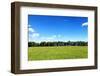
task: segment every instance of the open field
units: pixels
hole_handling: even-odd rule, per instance
[[[47,46],[49,47],[29,47],[28,50],[28,60],[49,60],[64,59],[74,59],[83,58],[87,58],[88,56],[88,47],[86,46],[55,46],[51,47]]]

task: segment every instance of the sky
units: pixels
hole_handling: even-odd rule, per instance
[[[28,28],[29,42],[32,41],[38,42],[45,41],[88,41],[88,19],[87,17],[83,17],[67,16],[59,16],[43,15],[28,15]]]

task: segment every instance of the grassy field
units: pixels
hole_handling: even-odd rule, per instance
[[[28,50],[28,60],[49,60],[64,59],[74,59],[83,58],[87,58],[88,56],[88,51],[87,46],[57,46],[59,47],[55,46],[53,47],[29,47]]]

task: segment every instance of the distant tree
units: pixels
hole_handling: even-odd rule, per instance
[[[34,42],[28,42],[28,46],[30,47],[37,46],[87,46],[88,44],[88,42],[81,41],[71,42],[73,41],[64,42],[60,41],[56,42],[44,42],[46,41],[38,43]]]
[[[46,42],[42,42],[41,41],[40,46],[46,46]]]
[[[32,47],[32,42],[28,42],[28,47]]]

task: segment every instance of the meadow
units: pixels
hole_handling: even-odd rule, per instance
[[[50,60],[65,59],[78,59],[87,58],[88,56],[88,47],[86,46],[40,46],[38,47],[29,47],[28,50],[28,59],[29,61],[36,60]]]

